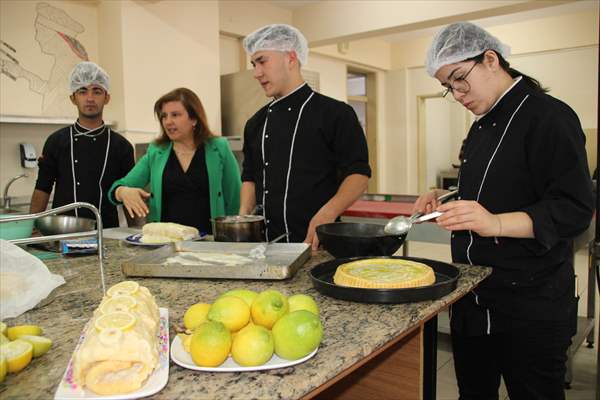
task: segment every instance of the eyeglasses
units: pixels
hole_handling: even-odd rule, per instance
[[[462,76],[449,81],[447,89],[443,92],[442,97],[448,100],[454,101],[454,96],[447,97],[448,94],[452,94],[455,91],[459,92],[464,94],[470,92],[470,85],[466,79],[470,73],[479,62],[475,62],[468,72]]]

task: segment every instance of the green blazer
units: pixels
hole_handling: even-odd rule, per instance
[[[216,137],[209,140],[204,147],[209,184],[210,209],[212,218],[227,215],[235,215],[239,214],[240,201],[241,179],[238,165],[226,138]],[[163,146],[150,144],[146,153],[126,176],[114,182],[108,193],[109,200],[116,205],[120,204],[114,197],[114,191],[120,186],[143,188],[149,184],[152,195],[149,200],[149,213],[147,217],[147,222],[160,222],[162,209],[162,190],[163,172],[172,149],[172,142],[167,145]]]

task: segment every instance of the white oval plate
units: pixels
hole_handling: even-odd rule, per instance
[[[80,386],[74,381],[73,374],[73,356],[68,364],[64,375],[56,391],[54,399],[95,399],[114,400],[135,399],[149,396],[157,393],[165,387],[168,381],[169,375],[169,335],[168,312],[168,308],[159,308],[160,316],[160,328],[158,333],[159,343],[159,365],[148,378],[143,386],[136,391],[130,393],[117,395],[98,395],[91,391]],[[87,323],[83,330],[78,343],[73,353],[77,352],[84,339],[87,328]]]
[[[317,352],[318,348],[303,358],[291,361],[283,359],[274,354],[271,359],[261,366],[245,367],[241,366],[234,361],[230,355],[224,363],[217,367],[202,367],[195,364],[192,359],[190,354],[185,351],[180,338],[176,336],[171,345],[171,358],[174,362],[182,367],[194,370],[210,372],[240,372],[257,371],[281,368],[293,366],[305,362],[314,356]]]
[[[131,245],[151,247],[158,247],[171,244],[175,242],[153,243],[145,243],[141,241],[142,233],[138,233],[128,236],[122,240]],[[207,235],[205,234],[191,239],[189,240],[194,241],[203,240]]]

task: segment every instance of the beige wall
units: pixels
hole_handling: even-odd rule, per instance
[[[123,1],[122,12],[122,60],[125,106],[125,121],[118,127],[125,131],[156,132],[158,126],[152,114],[153,104],[160,96],[177,87],[184,86],[196,92],[202,100],[211,127],[218,132],[220,128],[219,44],[219,33],[218,3],[214,1],[197,1],[174,0],[166,2],[145,2]]]
[[[313,48],[311,48],[311,52],[329,56],[340,60],[346,62],[386,70],[392,69],[391,56],[392,47],[390,43],[381,39],[366,39],[349,42],[343,42],[338,45],[330,45]]]

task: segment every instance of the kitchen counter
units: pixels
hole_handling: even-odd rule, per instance
[[[168,307],[170,322],[181,323],[186,308],[197,302],[212,302],[220,293],[233,288],[243,287],[258,291],[274,287],[285,294],[306,293],[314,297],[320,307],[324,333],[320,348],[314,358],[298,366],[261,372],[239,373],[207,373],[188,370],[171,363],[169,382],[165,388],[153,397],[160,399],[218,399],[290,399],[315,397],[331,398],[341,394],[362,393],[362,399],[369,394],[378,397],[378,390],[392,390],[403,399],[423,397],[423,359],[432,349],[422,343],[428,321],[435,321],[438,313],[467,293],[490,273],[490,268],[456,265],[462,273],[455,291],[439,300],[397,305],[377,305],[347,302],[323,296],[314,289],[307,272],[315,265],[332,258],[322,250],[312,256],[292,279],[285,281],[249,281],[182,279],[134,279],[151,290],[160,307]],[[51,272],[64,276],[66,284],[56,289],[47,304],[6,322],[10,325],[21,324],[36,324],[44,327],[44,334],[55,342],[49,353],[34,361],[19,374],[9,376],[0,386],[0,396],[4,399],[20,398],[31,399],[45,399],[53,397],[83,328],[102,298],[97,258],[93,256],[70,258],[62,257],[46,262]],[[119,267],[123,261],[149,249],[129,246],[117,240],[106,240],[105,267],[107,287],[125,279]],[[351,392],[362,385],[373,388],[371,392]],[[382,373],[388,375],[388,383],[379,380]],[[171,341],[175,333],[171,327]]]

